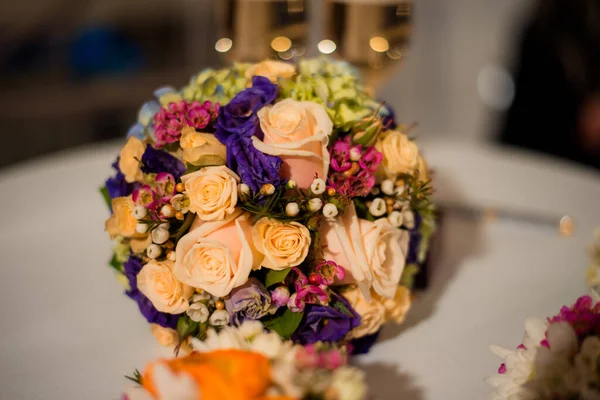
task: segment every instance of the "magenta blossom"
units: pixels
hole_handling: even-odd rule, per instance
[[[133,192],[132,197],[135,204],[144,206],[146,208],[151,210],[155,210],[157,208],[158,204],[155,191],[147,184],[142,186],[138,189]]]
[[[157,174],[155,181],[157,185],[156,188],[156,193],[160,198],[161,201],[165,203],[169,201],[175,195],[176,191],[176,184],[174,176],[171,174],[163,172]]]
[[[559,314],[551,318],[547,318],[549,323],[566,322],[572,326],[580,340],[582,340],[587,336],[600,334],[600,303],[594,303],[593,299],[589,296],[582,296],[571,307],[563,306],[561,309]]]
[[[332,169],[338,172],[342,172],[346,171],[350,169],[352,164],[350,161],[350,152],[351,148],[350,143],[350,137],[348,136],[343,139],[335,142],[330,151],[331,165]]]
[[[217,116],[219,105],[207,101],[203,104],[196,102],[190,102],[182,101],[169,103],[166,107],[162,107],[159,112],[154,115],[154,127],[156,139],[155,146],[158,148],[163,147],[167,144],[173,143],[179,140],[181,136],[183,128],[189,126],[198,129],[204,129]]]
[[[380,164],[383,159],[383,154],[375,149],[376,148],[372,146],[367,148],[367,149],[359,160],[359,166],[365,171],[371,173],[375,173]]]
[[[334,370],[343,366],[346,364],[346,358],[342,351],[338,349],[332,349],[328,351],[323,352],[319,355],[319,359],[318,366],[323,369]]]
[[[276,289],[271,292],[271,297],[273,304],[274,304],[279,307],[282,307],[287,305],[290,298],[290,293],[289,289],[285,286],[278,286]]]
[[[296,363],[299,368],[304,369],[314,369],[319,365],[320,359],[317,349],[315,344],[310,344],[299,348],[295,355],[296,359]]]
[[[292,294],[289,299],[287,304],[290,310],[297,312],[304,311],[306,304],[317,304],[324,305],[329,302],[329,296],[327,293],[327,287],[323,286],[313,285],[303,272],[296,268],[291,269],[297,276],[294,282],[294,286],[296,293]]]
[[[333,284],[336,278],[339,280],[343,280],[345,276],[345,272],[343,268],[333,261],[325,261],[317,265],[316,270],[317,275],[319,279],[320,284],[329,286]]]

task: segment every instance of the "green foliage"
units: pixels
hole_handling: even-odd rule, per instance
[[[262,322],[265,326],[265,327],[277,333],[284,339],[289,339],[292,335],[297,329],[301,322],[304,314],[303,312],[293,312],[287,308],[286,308],[284,312],[280,315]]]
[[[266,273],[266,277],[265,284],[267,288],[279,283],[283,283],[290,272],[292,268],[288,268],[280,271],[270,270]]]
[[[120,262],[116,253],[114,253],[110,261],[109,260],[109,265],[118,272],[121,273],[123,273],[124,269],[123,268],[123,264],[121,261]]]
[[[411,290],[414,285],[414,281],[416,276],[419,271],[419,267],[415,264],[410,264],[406,265],[402,273],[402,275],[400,281],[400,285],[405,286]]]
[[[133,373],[133,376],[125,376],[126,379],[130,380],[139,385],[142,385],[142,376],[139,370],[137,369],[135,369]]]
[[[112,204],[111,199],[109,194],[108,189],[106,185],[105,185],[99,189],[100,192],[104,199],[107,206],[109,210],[112,210]]]
[[[199,323],[196,322],[190,319],[187,315],[184,314],[179,317],[177,324],[177,332],[179,335],[181,341],[188,337],[196,334],[199,328]]]

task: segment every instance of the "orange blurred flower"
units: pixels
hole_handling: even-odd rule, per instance
[[[260,354],[239,350],[219,350],[208,353],[193,353],[187,356],[170,360],[162,360],[152,363],[147,367],[142,379],[142,386],[156,398],[158,393],[154,380],[154,369],[159,364],[165,365],[176,375],[185,374],[193,379],[198,389],[198,400],[274,400],[276,399],[266,397],[266,392],[272,383],[269,359]],[[279,398],[277,400],[290,400],[285,398]]]

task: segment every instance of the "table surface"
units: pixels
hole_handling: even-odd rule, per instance
[[[486,222],[451,214],[445,217],[435,250],[430,288],[417,298],[404,326],[388,328],[370,354],[357,359],[366,368],[376,400],[469,399],[483,398],[488,390],[482,379],[496,370],[499,362],[487,349],[492,342],[509,347],[519,345],[526,316],[550,316],[563,304],[570,303],[586,291],[583,274],[588,262],[586,248],[600,219],[596,206],[600,193],[600,182],[596,172],[525,153],[440,141],[420,143],[436,173],[437,198],[441,202],[530,211],[557,217],[570,214],[576,223],[575,235],[566,239],[553,229],[501,220]],[[97,189],[108,174],[119,147],[113,143],[74,150],[15,166],[0,173],[0,191],[6,197],[0,210],[0,253],[3,257],[0,272],[0,399],[20,400],[117,399],[128,382],[122,377],[157,357],[170,353],[156,344],[134,302],[125,297],[107,264],[112,246],[102,228],[108,213]]]

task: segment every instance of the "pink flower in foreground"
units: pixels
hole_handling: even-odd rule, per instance
[[[318,264],[315,270],[320,280],[319,283],[328,286],[333,284],[336,278],[339,280],[343,280],[345,276],[345,270],[333,261],[325,261],[319,264]]]
[[[156,188],[156,192],[162,202],[169,202],[176,192],[176,185],[174,176],[171,174],[162,172],[157,175],[155,180],[157,185]]]
[[[138,189],[134,191],[132,195],[132,199],[135,204],[144,206],[145,208],[153,210],[157,208],[158,202],[156,198],[156,194],[152,188],[148,185],[143,185]]]

